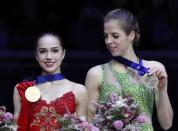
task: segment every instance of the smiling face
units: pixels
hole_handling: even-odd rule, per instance
[[[53,74],[60,73],[60,67],[63,59],[65,55],[65,51],[61,45],[61,43],[60,39],[56,36],[50,34],[46,34],[39,38],[37,42],[36,54],[36,58],[40,66],[43,70],[43,73],[46,74]]]
[[[110,20],[104,23],[104,34],[106,46],[110,52],[112,56],[123,56],[129,52],[129,50],[133,48],[132,46],[132,42],[133,38],[131,33],[127,35],[126,33],[121,27],[118,21],[113,19]]]

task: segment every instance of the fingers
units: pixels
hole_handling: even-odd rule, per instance
[[[167,78],[167,75],[165,71],[157,70],[156,73],[155,73],[158,78]]]
[[[159,78],[167,78],[167,73],[164,71],[154,67],[149,69],[149,73],[147,74],[151,75],[155,75],[154,74]]]
[[[156,70],[156,68],[150,68],[149,71],[149,73],[147,74],[151,75],[155,74]]]

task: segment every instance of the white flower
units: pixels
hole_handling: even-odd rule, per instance
[[[83,121],[87,120],[86,119],[86,116],[80,116],[79,118]]]
[[[118,99],[114,105],[114,107],[120,107],[118,108],[126,106],[128,104],[125,103],[126,99],[123,99],[120,95],[119,97],[119,101]]]

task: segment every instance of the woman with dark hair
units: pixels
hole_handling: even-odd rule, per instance
[[[157,116],[160,124],[163,129],[168,129],[172,126],[173,112],[168,95],[167,90],[168,81],[167,78],[167,74],[164,65],[156,61],[152,61],[144,60],[137,56],[134,50],[133,45],[138,43],[140,36],[139,25],[135,16],[129,11],[122,9],[115,9],[110,12],[105,16],[104,21],[104,33],[105,43],[108,50],[111,54],[113,59],[106,64],[98,65],[90,69],[87,74],[86,79],[86,86],[88,90],[89,101],[88,106],[89,110],[88,115],[89,120],[92,121],[93,117],[97,110],[93,103],[99,101],[106,101],[107,97],[114,92],[120,95],[124,95],[132,96],[133,98],[138,104],[142,112],[142,113],[146,114],[148,121],[141,125],[141,130],[146,131],[153,131],[152,122],[152,114],[154,101],[155,101],[157,110]]]
[[[83,85],[72,82],[65,78],[61,72],[61,64],[65,56],[65,50],[62,42],[60,37],[53,33],[45,33],[40,36],[37,41],[36,48],[36,59],[42,69],[41,75],[37,77],[35,81],[27,81],[18,83],[14,89],[14,118],[17,123],[18,131],[52,131],[60,129],[60,125],[58,122],[59,117],[64,115],[64,114],[69,112],[72,113],[76,113],[80,117],[87,116],[87,90]]]

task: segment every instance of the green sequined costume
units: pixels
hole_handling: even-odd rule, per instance
[[[153,107],[154,99],[154,93],[152,88],[148,88],[143,85],[139,80],[139,76],[137,75],[134,76],[133,74],[129,72],[125,73],[119,73],[113,69],[111,62],[107,63],[102,65],[103,74],[103,78],[102,83],[100,89],[100,93],[99,100],[102,101],[106,101],[107,98],[109,94],[110,94],[113,92],[117,93],[118,95],[122,95],[123,93],[127,95],[131,95],[134,99],[139,105],[142,111],[147,114],[150,118],[150,122],[148,123],[143,124],[141,128],[141,131],[153,131],[153,129],[151,119]]]

